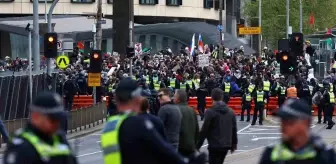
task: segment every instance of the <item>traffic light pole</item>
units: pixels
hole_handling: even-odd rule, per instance
[[[33,35],[34,43],[33,41],[34,48],[33,46],[34,63],[34,70],[36,71],[40,70],[40,43],[39,26],[39,1],[37,0],[33,0]]]
[[[32,42],[32,38],[31,40],[32,36],[31,38],[32,34],[31,34],[32,32],[31,30],[28,25],[28,28],[25,30],[28,30],[28,49],[29,55],[28,60],[29,64],[28,62],[29,74],[29,94],[30,102],[32,102],[32,90],[33,86],[32,77],[32,46],[31,48]]]
[[[130,19],[129,26],[129,45],[130,47],[134,47],[133,38],[133,33],[134,21],[133,23],[134,17],[134,7],[133,3],[134,4],[133,0],[130,0],[131,2],[129,6],[130,17],[129,21]],[[132,68],[133,70],[132,66],[133,68],[132,64],[133,60],[132,62],[132,57],[130,60],[130,77],[132,77]]]
[[[97,29],[96,28],[96,24],[93,24],[92,33],[93,31],[93,50],[97,50],[97,40],[96,33]],[[95,105],[97,101],[96,96],[96,87],[93,87],[93,92],[92,90],[93,98],[93,102]],[[92,64],[91,62],[90,64]]]

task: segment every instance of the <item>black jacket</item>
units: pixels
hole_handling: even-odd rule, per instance
[[[221,103],[216,104],[211,108],[205,112],[205,119],[200,134],[200,139],[197,145],[198,150],[202,145],[205,139],[207,139],[209,144],[208,146],[210,150],[212,148],[217,149],[226,148],[230,148],[236,145],[237,145],[238,141],[237,134],[237,128],[236,117],[234,113],[225,103],[221,102]]]

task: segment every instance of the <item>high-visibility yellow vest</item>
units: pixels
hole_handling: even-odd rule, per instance
[[[250,84],[248,87],[248,90],[251,94],[255,88],[255,85],[254,84]]]
[[[180,83],[180,89],[186,89],[186,83]]]
[[[268,81],[263,81],[263,90],[266,91],[270,91],[270,82]]]
[[[122,164],[121,154],[120,150],[119,141],[119,132],[120,126],[125,119],[130,115],[128,114],[124,114],[122,115],[118,115],[110,117],[105,125],[109,127],[108,128],[104,128],[103,133],[101,136],[101,145],[104,156],[104,163],[107,164]]]
[[[191,87],[192,89],[192,80],[188,80],[187,82],[186,80],[186,84],[188,84],[190,89]]]
[[[252,99],[250,94],[246,94],[245,99],[247,101],[251,101]]]
[[[281,93],[281,95],[285,95],[286,91],[286,88],[284,87],[280,87],[281,89],[280,95]]]
[[[150,78],[147,74],[146,77],[146,84],[150,84]]]
[[[109,84],[108,88],[108,92],[112,92],[113,90],[113,84]]]
[[[331,103],[335,103],[335,96],[333,92],[329,92],[330,102]]]
[[[136,78],[136,76],[132,76],[133,81],[134,80],[138,80]]]
[[[313,159],[317,156],[317,152],[312,148],[305,149],[303,153],[296,153],[292,151],[286,146],[282,144],[278,144],[276,145],[275,145],[271,153],[271,157],[270,157],[273,163],[279,163],[277,162],[285,163],[289,162],[290,163],[289,161],[298,160],[304,160]]]
[[[330,87],[330,92],[333,92],[334,91],[333,84],[331,83],[329,83]]]
[[[200,79],[193,79],[192,82],[194,83],[195,89],[198,89],[200,86]]]
[[[155,81],[154,83],[153,81],[154,89],[158,91],[159,89],[160,91],[161,82],[159,81]]]
[[[264,92],[262,91],[257,91],[257,102],[264,102]]]
[[[224,93],[230,93],[231,85],[230,83],[226,83],[225,81],[224,86]]]
[[[335,61],[332,67],[332,68],[336,68],[336,63]]]
[[[15,136],[20,137],[26,139],[34,148],[39,155],[40,155],[41,159],[49,159],[54,157],[63,156],[69,156],[71,155],[71,151],[68,145],[66,144],[61,143],[58,136],[54,135],[53,138],[53,145],[50,145],[41,140],[40,138],[31,132],[24,130],[21,132],[17,132],[19,133]]]
[[[170,87],[175,88],[176,84],[175,85],[176,79],[175,78],[171,78],[170,81]]]

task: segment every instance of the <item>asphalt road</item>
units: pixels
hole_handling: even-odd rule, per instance
[[[251,127],[250,123],[238,121],[238,147],[235,153],[239,153],[255,149],[261,147],[269,145],[279,140],[280,134],[279,130],[279,126],[269,125],[265,124],[261,126],[257,125]],[[77,151],[77,156],[80,164],[90,164],[94,163],[96,164],[103,163],[101,150],[99,144],[100,137],[101,133],[96,133],[77,139],[77,146],[73,146]],[[207,151],[207,143],[206,140],[201,149],[201,151]],[[75,140],[70,141],[71,145],[76,145]],[[200,128],[203,122],[199,121]],[[241,119],[237,116],[237,120]]]

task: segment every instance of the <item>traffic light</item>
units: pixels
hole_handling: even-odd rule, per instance
[[[293,33],[290,38],[290,47],[292,54],[293,52],[295,56],[301,56],[305,55],[303,53],[303,43],[304,43],[303,41],[304,37],[303,39],[303,34],[301,33]]]
[[[58,52],[57,33],[48,33],[44,34],[44,56],[47,58],[53,58],[57,57]]]
[[[126,56],[127,58],[132,57],[134,57],[135,53],[135,51],[134,47],[128,47],[130,46],[126,47]]]
[[[281,52],[280,55],[280,70],[281,74],[294,74],[296,73],[297,65],[298,65],[297,60],[295,54],[286,52]]]
[[[90,62],[89,66],[90,64],[89,71],[91,73],[101,73],[102,69],[102,54],[100,50],[92,50],[90,56]]]

